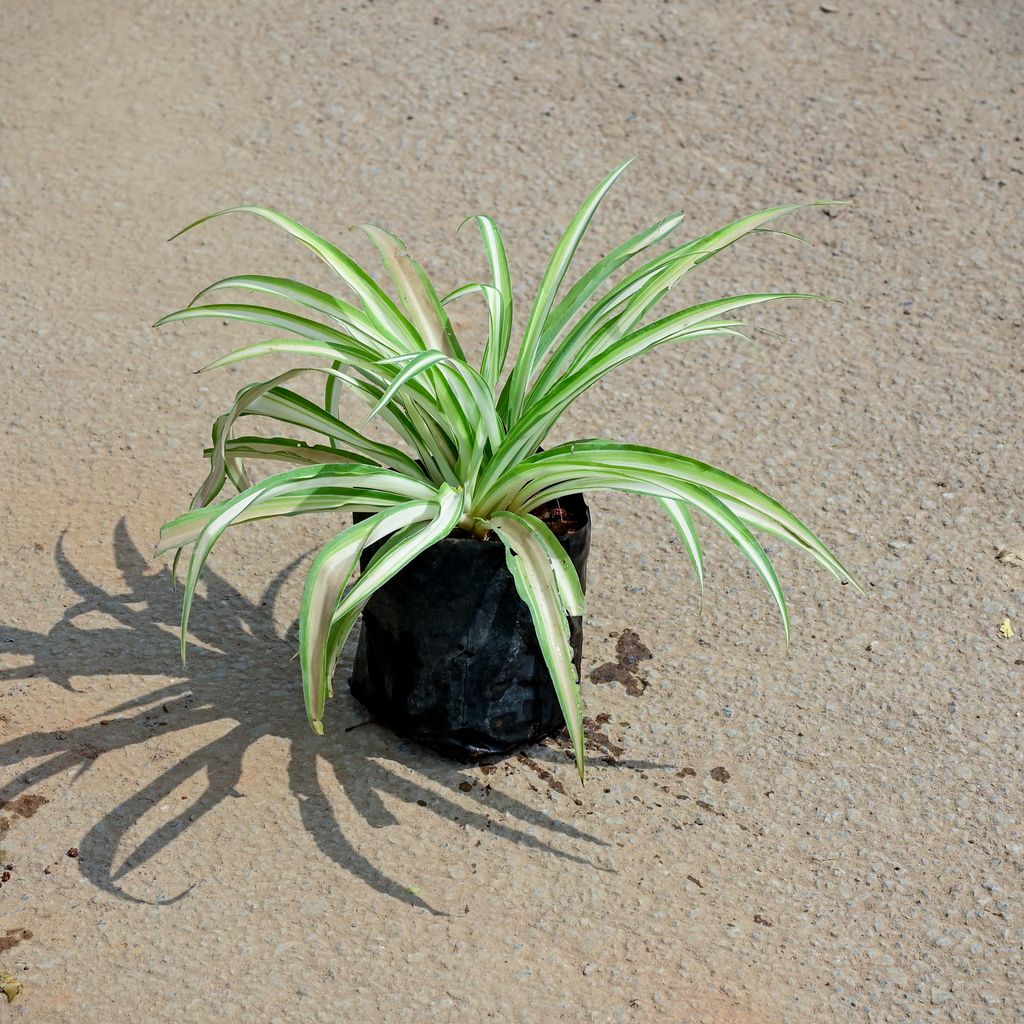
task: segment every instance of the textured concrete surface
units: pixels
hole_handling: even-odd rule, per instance
[[[0,10],[0,235],[3,239],[0,691],[3,811],[0,967],[25,985],[0,1022],[331,1021],[1005,1022],[1022,1020],[1021,790],[1024,568],[995,554],[1023,546],[1021,436],[1021,15],[1009,1],[514,4],[42,2]],[[401,233],[444,287],[482,273],[476,240],[454,232],[462,216],[486,210],[504,225],[524,302],[574,204],[612,165],[642,154],[595,224],[589,256],[676,207],[688,210],[691,235],[772,202],[834,196],[854,205],[792,222],[815,246],[766,235],[702,269],[682,298],[764,287],[827,291],[847,304],[766,310],[763,353],[730,342],[667,351],[617,374],[577,408],[559,436],[601,433],[686,451],[762,484],[810,521],[869,584],[863,600],[787,550],[776,553],[794,607],[795,641],[787,653],[763,588],[710,530],[707,600],[701,620],[684,556],[651,505],[597,495],[587,642],[585,695],[592,717],[589,783],[581,790],[561,749],[542,746],[487,773],[443,762],[367,724],[357,704],[339,696],[321,741],[304,726],[292,629],[306,556],[337,529],[331,517],[249,526],[222,542],[192,620],[197,642],[186,670],[175,655],[179,594],[149,554],[160,523],[182,509],[200,478],[208,428],[253,367],[197,379],[190,371],[254,333],[217,325],[151,329],[148,325],[220,275],[256,270],[327,282],[316,262],[265,224],[221,221],[168,246],[163,239],[197,215],[243,200],[275,205],[371,257],[348,226],[372,218]],[[608,665],[648,647],[625,688]],[[482,321],[464,305],[457,326],[476,338]]]

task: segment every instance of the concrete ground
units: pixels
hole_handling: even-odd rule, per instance
[[[0,236],[3,240],[0,694],[2,764],[0,969],[24,985],[0,1019],[36,1024],[240,1021],[1010,1022],[1024,1020],[1021,788],[1024,662],[1021,13],[1010,1],[671,3],[125,3],[43,0],[0,9]],[[346,693],[333,700],[323,740],[305,726],[293,627],[307,556],[338,529],[338,517],[309,517],[239,528],[216,551],[192,620],[196,640],[186,669],[175,652],[180,593],[150,554],[160,524],[183,509],[201,477],[210,422],[264,363],[195,378],[192,369],[256,336],[242,326],[148,326],[224,274],[259,271],[327,283],[317,262],[267,224],[223,219],[168,245],[168,235],[200,214],[245,200],[279,207],[375,262],[350,225],[372,219],[400,232],[444,289],[485,273],[477,242],[460,219],[490,211],[505,229],[523,306],[574,206],[615,163],[641,154],[598,218],[583,255],[592,257],[676,207],[688,210],[688,238],[766,204],[815,198],[852,199],[852,206],[807,212],[789,224],[815,244],[762,235],[701,269],[679,300],[758,288],[826,291],[846,304],[791,304],[755,316],[787,337],[669,348],[612,376],[561,425],[558,437],[609,435],[690,453],[760,484],[808,520],[868,584],[865,599],[773,544],[792,603],[796,638],[787,652],[767,595],[723,539],[708,534],[708,589],[702,618],[685,557],[654,505],[597,494],[584,677],[590,726],[590,778],[582,789],[557,743],[485,770],[448,763],[375,727]],[[455,324],[474,346],[483,320],[464,304]]]

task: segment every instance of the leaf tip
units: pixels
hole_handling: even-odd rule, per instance
[[[860,581],[856,577],[847,572],[845,578],[841,581],[843,585],[851,585],[862,596],[867,596],[867,591]]]

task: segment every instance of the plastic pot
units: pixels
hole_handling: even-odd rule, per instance
[[[457,532],[428,549],[374,594],[365,607],[350,689],[380,724],[456,759],[466,761],[506,753],[560,731],[565,723],[538,643],[528,608],[520,598],[506,564],[505,546],[496,539],[481,540]],[[558,538],[586,587],[586,566],[590,545],[590,514],[582,494],[561,499],[561,505],[580,526]],[[579,673],[582,647],[582,625],[579,617],[570,618],[570,635],[576,668]],[[376,549],[376,545],[363,552],[364,568]]]

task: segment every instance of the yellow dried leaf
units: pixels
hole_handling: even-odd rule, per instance
[[[13,1002],[15,998],[21,994],[23,986],[21,982],[12,975],[0,973],[0,989],[7,998],[8,1003]]]
[[[1012,638],[1015,634],[1015,633],[1010,620],[1007,616],[1004,620],[999,629],[1000,635],[1007,639]]]

